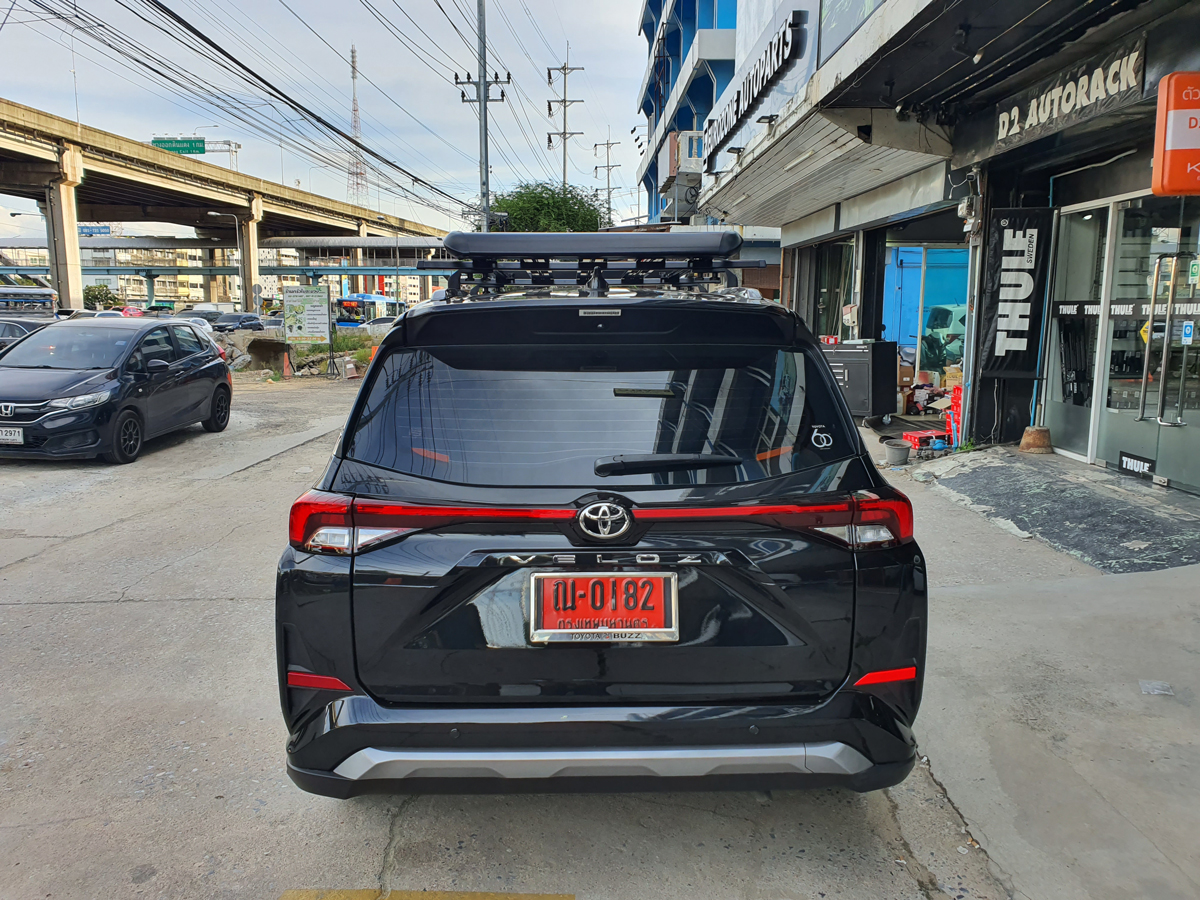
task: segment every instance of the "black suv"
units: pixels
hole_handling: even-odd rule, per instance
[[[728,259],[742,243],[736,234],[448,235],[444,246],[463,260],[443,299],[414,307],[387,333],[369,370],[335,454],[316,488],[295,501],[277,579],[277,654],[290,777],[305,790],[342,798],[370,791],[443,791],[776,788],[838,784],[863,792],[901,782],[914,764],[913,721],[920,702],[926,641],[926,567],[913,535],[911,504],[877,473],[814,338],[797,315],[744,289],[697,290],[751,263]]]

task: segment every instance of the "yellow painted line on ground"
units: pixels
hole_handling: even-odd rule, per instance
[[[378,890],[366,890],[290,890],[283,893],[279,900],[575,900],[575,895],[555,894],[527,894],[463,892],[392,891],[382,896]]]

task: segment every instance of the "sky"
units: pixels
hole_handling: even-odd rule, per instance
[[[351,44],[357,48],[363,144],[464,202],[478,202],[478,121],[473,105],[462,103],[453,76],[476,70],[473,0],[164,0],[163,4],[273,84],[349,133],[351,106],[349,56]],[[297,130],[294,111],[268,108],[263,89],[251,89],[195,51],[199,38],[181,42],[134,15],[149,15],[149,0],[0,0],[0,59],[4,59],[4,98],[135,139],[196,134],[209,139],[240,142],[238,170],[342,200],[348,196],[344,158],[312,130],[300,141],[318,160],[294,146],[279,147],[278,130]],[[584,132],[570,141],[569,182],[589,190],[604,186],[603,149],[592,145],[613,139],[614,219],[637,215],[634,181],[639,158],[630,129],[639,122],[635,98],[646,68],[646,40],[636,32],[641,0],[487,0],[487,33],[494,52],[488,68],[513,75],[504,102],[490,104],[492,193],[529,180],[561,180],[561,150],[546,150],[547,132],[561,130],[561,117],[547,118],[546,100],[562,95],[560,75],[550,88],[545,69],[562,65],[569,41],[571,65],[585,69],[569,75],[569,98],[584,101],[569,108],[569,131]],[[100,30],[83,19],[52,19],[53,10],[70,16],[73,5],[152,51],[142,59],[169,61],[232,95],[234,109],[268,124],[263,135],[194,96],[181,99],[160,76],[137,69],[88,38]],[[442,228],[461,227],[462,221],[404,198],[371,188],[369,207]],[[0,215],[0,235],[42,235],[44,226],[38,217]],[[0,196],[3,211],[37,212],[33,203]],[[177,229],[131,225],[125,233],[176,233]],[[199,159],[228,166],[227,155],[209,154]]]

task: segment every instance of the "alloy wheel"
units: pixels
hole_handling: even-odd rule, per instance
[[[216,405],[214,420],[219,426],[223,426],[228,420],[230,409],[230,399],[228,394],[224,391],[219,391],[214,401]]]
[[[136,456],[140,448],[141,440],[140,425],[136,419],[131,417],[122,423],[119,436],[119,441],[122,452],[129,457]]]

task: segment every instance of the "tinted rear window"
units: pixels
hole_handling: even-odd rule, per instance
[[[673,353],[657,361],[646,357],[657,352],[644,347],[608,354],[608,362],[619,360],[625,364],[593,372],[575,362],[554,365],[561,348],[489,348],[465,352],[400,349],[390,354],[379,367],[348,447],[349,458],[397,471],[437,480],[474,485],[603,487],[737,483],[763,479],[831,462],[855,452],[840,414],[814,359],[796,350],[727,348],[689,352],[685,360]],[[689,470],[597,476],[596,463],[611,456],[711,454],[739,457],[741,463]]]

